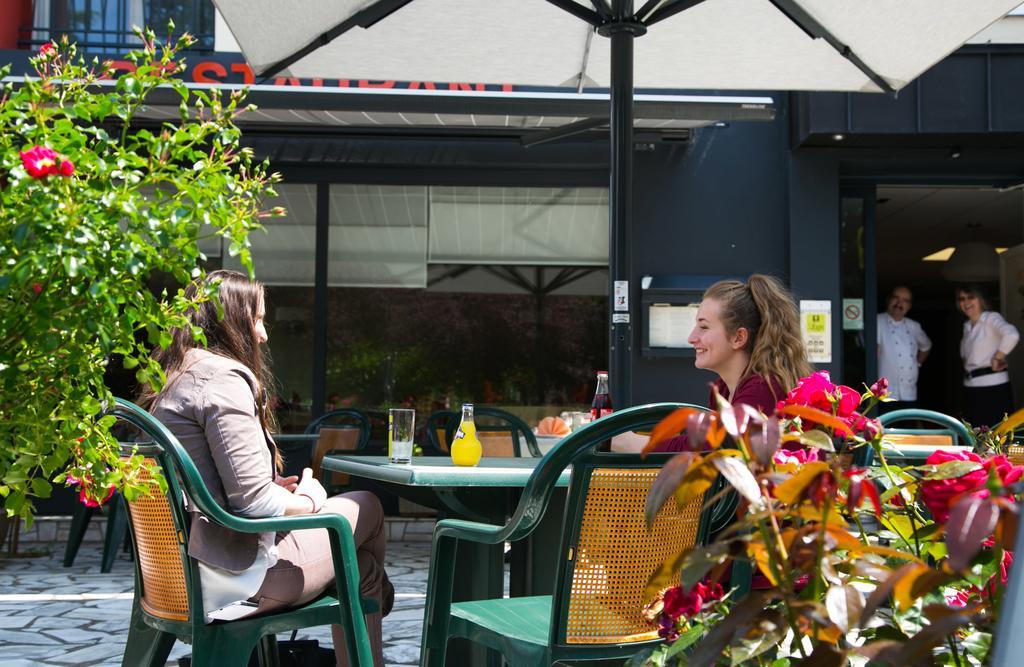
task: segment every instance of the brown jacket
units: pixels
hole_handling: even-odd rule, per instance
[[[289,492],[275,484],[274,457],[276,447],[271,436],[263,429],[258,417],[255,393],[256,381],[251,371],[238,362],[202,349],[193,349],[186,354],[182,371],[167,377],[168,383],[153,406],[152,413],[177,437],[192,459],[211,494],[218,504],[230,512],[239,513],[247,508],[264,505]],[[198,511],[194,511],[190,531],[188,550],[191,556],[205,563],[233,571],[244,571],[255,561],[259,534],[236,532],[211,522]]]

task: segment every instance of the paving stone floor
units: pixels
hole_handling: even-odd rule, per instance
[[[119,665],[126,640],[133,592],[133,565],[126,554],[120,554],[110,574],[100,574],[101,543],[84,542],[73,566],[67,569],[62,566],[63,544],[59,542],[21,542],[20,553],[35,551],[45,554],[34,557],[0,558],[0,664],[4,667],[27,667],[35,665],[90,666]],[[425,540],[389,542],[387,557],[387,569],[396,589],[396,605],[384,622],[385,658],[388,666],[418,665],[420,639],[430,542]],[[329,627],[300,631],[299,638],[316,638],[323,645],[332,645]],[[168,665],[178,665],[177,658],[190,654],[190,646],[177,642],[172,650]]]

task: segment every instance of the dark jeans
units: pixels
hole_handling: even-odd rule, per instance
[[[964,419],[974,427],[985,425],[992,427],[999,423],[1005,415],[1013,411],[1013,396],[1011,384],[1007,383],[986,387],[964,387],[965,397]]]

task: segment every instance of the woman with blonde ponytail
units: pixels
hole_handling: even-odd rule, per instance
[[[731,280],[716,283],[706,290],[698,310],[696,324],[688,339],[696,352],[695,366],[718,373],[709,400],[709,407],[716,409],[715,391],[734,405],[749,405],[768,415],[774,414],[777,404],[800,379],[814,372],[807,360],[800,331],[798,310],[790,294],[776,278],[761,274],[753,274],[746,282]],[[613,440],[613,449],[623,451],[639,449],[646,441],[625,434]],[[689,448],[685,435],[668,440],[657,447],[657,451],[682,451]]]
[[[281,477],[281,462],[271,433],[273,424],[266,393],[271,377],[261,350],[266,341],[264,286],[235,271],[216,271],[185,289],[191,299],[210,292],[217,294],[189,313],[189,324],[175,331],[169,345],[155,353],[168,380],[158,394],[147,389],[139,401],[180,440],[215,500],[230,513],[253,518],[323,512],[344,515],[351,526],[359,563],[361,597],[375,599],[379,610],[365,616],[376,667],[383,667],[381,618],[393,605],[394,591],[384,570],[385,542],[383,511],[377,496],[362,490],[330,497],[308,467],[301,476]],[[236,532],[212,523],[196,512],[192,517],[187,552],[198,561],[206,621],[229,619],[305,603],[315,598],[333,584],[335,575],[328,532],[323,529],[257,534]],[[348,665],[345,637],[340,626],[331,626],[338,665]],[[205,344],[195,341],[194,330],[204,333]]]

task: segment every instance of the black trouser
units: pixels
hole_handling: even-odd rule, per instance
[[[1005,416],[1013,411],[1013,396],[1011,384],[1007,382],[998,385],[982,387],[964,387],[965,395],[964,418],[973,428],[984,425],[991,427],[999,423]]]

